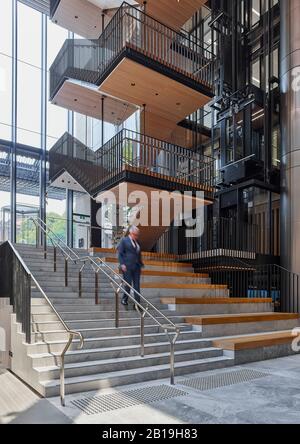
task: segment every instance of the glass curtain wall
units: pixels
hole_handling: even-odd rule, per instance
[[[51,23],[48,17],[16,0],[1,0],[0,5],[0,139],[9,148],[0,152],[0,220],[1,241],[9,239],[23,243],[32,243],[33,234],[26,227],[25,219],[33,215],[45,218],[46,213],[62,218],[66,218],[66,199],[58,199],[47,199],[47,183],[46,152],[70,126],[69,112],[48,103],[48,85],[49,79],[48,70],[63,42],[68,36],[68,32]],[[28,156],[19,156],[17,150],[20,145],[26,150],[28,146]],[[31,149],[36,149],[38,154],[30,158]],[[63,222],[64,227],[61,231],[65,232],[65,222]]]

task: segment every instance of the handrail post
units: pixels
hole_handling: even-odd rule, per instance
[[[175,385],[175,345],[177,340],[180,333],[180,329],[176,329],[174,336],[171,338],[167,330],[165,330],[165,332],[167,335],[169,339],[170,343],[170,383],[171,385]]]
[[[44,256],[45,261],[47,258],[47,237],[45,234],[43,237]]]
[[[148,312],[149,307],[146,307],[145,311],[141,312],[141,357],[143,358],[145,355],[145,319],[146,315]]]
[[[68,287],[68,260],[69,259],[65,258],[65,263],[64,267],[65,273],[65,287]]]
[[[115,328],[119,328],[119,295],[120,289],[116,290],[115,291]]]
[[[54,246],[54,272],[58,271],[57,270],[57,253],[56,246]]]
[[[79,273],[79,298],[82,298],[82,271],[80,268]]]
[[[99,305],[99,278],[98,271],[95,271],[95,305]]]
[[[36,230],[36,248],[38,248],[39,244],[39,230],[38,225],[34,223]]]
[[[65,355],[71,344],[73,339],[73,336],[70,332],[68,342],[65,347],[61,355],[60,377],[60,392],[61,404],[64,408],[65,406]]]

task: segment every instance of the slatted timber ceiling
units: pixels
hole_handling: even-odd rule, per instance
[[[150,15],[164,24],[178,31],[193,15],[197,11],[203,6],[204,6],[207,1],[208,0],[147,0],[145,12]],[[137,0],[140,5],[144,6],[144,0]]]
[[[20,2],[40,12],[49,16],[50,14],[50,0],[19,0]]]
[[[98,39],[102,31],[102,22],[101,11],[98,7],[86,0],[61,0],[52,18],[53,22],[77,34],[87,38]]]
[[[126,120],[138,109],[134,106],[106,95],[101,94],[97,89],[92,89],[83,85],[69,81],[65,81],[57,93],[53,100],[54,104],[81,114],[101,120],[102,120],[102,99],[104,96],[104,121],[116,125],[120,125]]]
[[[203,107],[211,100],[207,96],[153,70],[131,60],[124,58],[108,77],[104,81],[99,88],[100,92],[114,97],[118,97],[123,100],[140,107],[146,106],[146,110],[169,121],[178,123],[198,109]]]
[[[177,123],[168,119],[165,119],[146,110],[146,112],[142,111],[141,114],[141,127],[142,133],[146,134],[155,138],[166,141],[173,144],[188,148],[192,148],[200,145],[198,144],[204,143],[208,140],[207,136],[185,128],[177,125]]]
[[[124,182],[119,185],[112,188],[107,192],[100,193],[97,197],[97,202],[104,202],[106,198],[111,200],[111,193],[115,194],[115,200],[120,206],[139,207],[141,208],[141,212],[136,212],[136,220],[132,219],[132,223],[138,225],[141,221],[140,232],[141,230],[140,240],[143,251],[150,251],[159,239],[169,227],[170,223],[168,225],[164,225],[163,215],[165,214],[162,207],[163,203],[162,201],[155,201],[152,193],[157,191],[161,193],[162,190],[153,187],[145,186],[127,182]],[[170,212],[169,214],[171,222],[180,214],[180,207],[176,205],[174,201],[170,200]],[[203,205],[209,205],[212,203],[198,198],[191,198],[191,204],[193,209]],[[147,202],[143,202],[141,198],[141,192],[147,197]],[[142,170],[141,174],[147,174],[147,170]],[[157,221],[157,224],[151,224],[151,221]],[[149,226],[145,226],[148,222]],[[146,204],[147,208],[143,205]]]
[[[102,12],[104,15],[104,27],[109,22],[117,10],[123,2],[122,0],[111,0],[113,1],[95,0],[91,1],[87,0],[60,0],[59,4],[52,19],[56,23],[62,27],[89,39],[98,39],[102,32]],[[129,0],[128,4],[136,2]]]

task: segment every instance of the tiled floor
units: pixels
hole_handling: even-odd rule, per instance
[[[237,368],[221,370],[196,375],[201,377],[208,375],[233,371],[243,368],[251,369],[263,372],[265,376],[251,381],[206,391],[189,388],[179,383],[187,378],[177,378],[177,388],[187,394],[154,403],[123,408],[92,415],[86,415],[79,408],[72,404],[72,400],[76,400],[97,395],[116,393],[149,386],[153,387],[168,384],[166,380],[158,381],[130,386],[67,396],[67,406],[63,409],[58,398],[47,400],[40,399],[9,373],[0,374],[0,423],[81,423],[114,424],[209,424],[228,423],[232,424],[247,423],[253,424],[260,423],[300,423],[300,356],[295,356],[251,364]],[[196,374],[188,377],[193,379]]]

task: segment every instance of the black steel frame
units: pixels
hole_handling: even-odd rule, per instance
[[[31,275],[28,269],[24,265],[19,256],[15,254],[15,252],[10,242],[6,242],[0,246],[0,267],[1,271],[0,276],[0,297],[9,299],[16,317],[17,322],[21,324],[22,331],[25,335],[26,343],[31,343]]]

